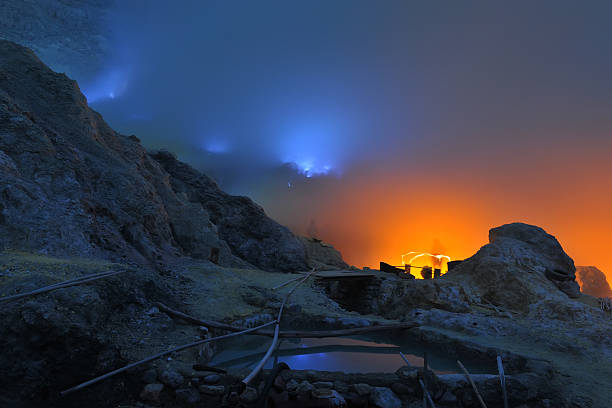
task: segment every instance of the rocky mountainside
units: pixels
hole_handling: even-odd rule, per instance
[[[316,238],[300,237],[305,246],[306,250],[307,260],[311,268],[313,267],[320,270],[331,269],[348,269],[349,265],[344,261],[340,252],[331,245]]]
[[[0,41],[0,248],[20,249],[64,256],[84,256],[152,264],[162,268],[167,261],[182,256],[206,259],[218,257],[220,265],[251,265],[264,269],[283,271],[308,269],[304,244],[287,229],[267,217],[262,209],[246,197],[230,196],[219,189],[215,182],[165,152],[148,153],[135,136],[124,136],[111,129],[97,112],[90,109],[76,82],[49,69],[29,49],[8,41]]]
[[[577,266],[576,277],[580,285],[582,292],[595,297],[612,297],[612,291],[604,273],[594,266]]]

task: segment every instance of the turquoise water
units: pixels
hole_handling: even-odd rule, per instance
[[[266,368],[272,368],[275,361],[284,362],[292,369],[302,370],[311,369],[327,371],[342,371],[346,373],[393,372],[405,364],[398,352],[402,351],[412,366],[422,366],[425,348],[412,342],[408,343],[400,338],[393,338],[378,336],[368,336],[366,337],[343,337],[312,339],[282,339],[278,349],[274,355],[267,363]],[[220,344],[220,350],[209,364],[224,369],[234,369],[252,367],[262,358],[271,343],[271,339],[257,336],[245,336],[241,339],[234,339]],[[445,355],[443,351],[428,347],[427,351],[429,368],[438,374],[459,372],[455,357]],[[475,373],[494,372],[494,362],[488,367],[483,367],[480,363],[461,359],[469,371]]]

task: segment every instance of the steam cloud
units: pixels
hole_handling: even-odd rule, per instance
[[[414,235],[412,247],[422,247],[439,235],[454,259],[466,256],[482,244],[489,226],[519,220],[540,224],[568,241],[575,257],[586,257],[591,250],[577,238],[590,235],[597,215],[606,213],[612,201],[612,192],[601,188],[602,180],[610,180],[611,170],[605,166],[611,146],[612,56],[609,52],[611,3],[594,1],[587,5],[569,1],[509,3],[472,2],[434,3],[344,1],[184,2],[119,2],[113,12],[114,54],[99,81],[83,86],[93,103],[118,130],[139,136],[149,147],[168,147],[185,160],[215,176],[225,189],[254,197],[273,217],[305,234],[311,219],[316,219],[320,236],[339,247],[350,262],[374,265],[379,258],[398,256],[408,247],[397,232],[393,240],[380,234],[402,227]],[[606,266],[612,271],[612,260],[585,260]],[[431,227],[412,228],[421,221]],[[598,201],[577,199],[598,196]]]

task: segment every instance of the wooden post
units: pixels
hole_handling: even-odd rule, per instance
[[[423,390],[423,403],[426,408],[428,403],[427,399],[427,395],[428,391],[427,392],[428,383],[427,379],[428,363],[428,358],[426,350],[424,353],[423,360],[423,381],[422,379],[423,386],[422,384]]]
[[[487,408],[487,407],[482,398],[475,384],[472,379],[471,375],[470,374],[465,367],[461,362],[461,361],[457,360],[457,362],[461,369],[463,371],[472,387],[482,408]]]
[[[428,368],[428,355],[426,350],[424,353],[424,372],[426,375]],[[425,380],[425,384],[427,385],[427,383]]]
[[[216,247],[212,247],[214,248],[211,248],[211,252],[210,254],[209,261],[215,264],[218,264],[219,262],[220,253],[220,249]]]
[[[422,380],[419,380],[419,382],[423,391],[424,397],[423,402],[424,408],[427,408],[429,402],[430,408],[436,408],[436,407],[431,397]]]
[[[498,354],[497,359],[497,363],[500,380],[502,391],[503,400],[504,404],[504,408],[508,408],[508,402],[507,391],[506,387],[505,376],[501,358]]]
[[[411,367],[411,365],[409,361],[406,357],[402,352],[399,352],[399,353],[401,357],[404,361],[408,367]]]

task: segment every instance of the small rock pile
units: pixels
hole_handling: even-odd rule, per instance
[[[270,380],[271,370],[264,371],[264,378],[245,388],[238,386],[241,380],[238,376],[201,371],[185,372],[172,367],[149,369],[144,372],[142,379],[145,384],[139,395],[141,407],[155,406],[178,407],[188,406],[209,407],[253,407],[265,398],[275,407],[318,407],[341,408],[360,407],[399,408],[422,403],[423,394],[418,380],[425,380],[430,394],[438,407],[477,407],[478,400],[464,374],[437,375],[429,370],[424,377],[422,368],[405,366],[393,373],[352,374],[309,370],[281,370],[266,390],[266,381]],[[546,379],[541,375],[533,373],[522,373],[505,377],[512,406],[539,407],[544,400],[562,407],[559,401],[551,401],[547,392]],[[477,374],[472,377],[485,401],[491,406],[502,406],[501,391],[498,375]]]

